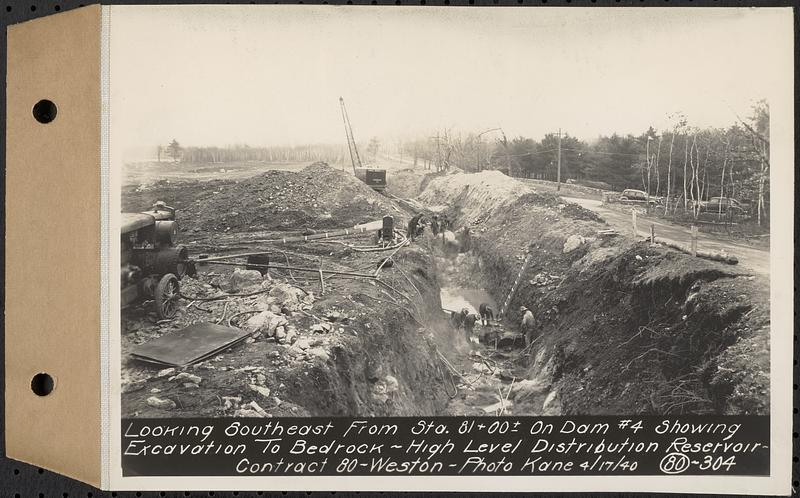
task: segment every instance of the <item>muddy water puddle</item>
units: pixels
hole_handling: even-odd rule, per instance
[[[509,335],[503,321],[493,320],[484,325],[478,319],[469,344],[465,339],[463,330],[454,331],[453,336],[455,343],[448,355],[454,388],[446,411],[448,415],[494,416],[499,415],[536,415],[540,410],[542,400],[528,394],[533,381],[527,380],[527,359],[522,351],[521,342],[492,340]],[[468,267],[468,258],[461,255],[457,262],[450,258],[439,266],[447,269],[440,295],[443,310],[447,312],[467,309],[469,313],[479,315],[478,308],[485,302],[498,314],[499,308],[496,301],[484,288],[460,285],[474,280],[473,268]],[[519,396],[521,386],[524,396]]]
[[[441,289],[440,294],[442,304],[442,308],[448,311],[459,311],[466,308],[471,314],[479,314],[478,310],[481,303],[487,303],[496,313],[498,309],[494,300],[490,294],[483,289],[459,287],[445,287]]]

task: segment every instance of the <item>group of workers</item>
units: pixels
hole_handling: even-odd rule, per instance
[[[442,214],[441,217],[437,214],[435,214],[432,219],[431,224],[431,230],[434,237],[438,235],[439,233],[443,233],[450,229],[450,220],[448,219],[446,214]]]
[[[451,311],[450,322],[454,329],[458,330],[463,328],[466,340],[470,344],[475,323],[480,319],[483,326],[490,324],[495,318],[494,310],[486,303],[481,303],[479,307],[479,316],[470,312],[466,307],[459,311]],[[536,332],[535,320],[531,311],[526,306],[521,306],[519,310],[521,315],[521,330],[524,335],[526,348],[535,340]],[[416,214],[408,223],[407,232],[408,238],[412,240],[422,235],[427,222],[422,214]],[[430,221],[431,234],[435,237],[451,228],[451,223],[445,214],[434,214]],[[462,235],[462,243],[468,251],[470,239],[469,227],[466,226]]]
[[[428,225],[428,221],[424,218],[423,214],[417,214],[409,220],[407,228],[407,235],[412,240],[420,236],[424,233],[424,228]],[[435,237],[449,229],[451,225],[449,220],[445,214],[440,215],[435,213],[429,222],[432,235]]]
[[[471,343],[472,333],[475,325],[479,319],[478,315],[471,313],[466,307],[459,311],[451,311],[450,322],[453,328],[457,330],[463,328],[467,343]],[[521,329],[524,335],[526,348],[535,340],[536,331],[535,322],[532,312],[526,306],[520,306],[520,314],[522,315],[521,324]],[[485,326],[489,325],[495,318],[493,309],[486,303],[482,303],[479,307],[479,312],[481,324]]]

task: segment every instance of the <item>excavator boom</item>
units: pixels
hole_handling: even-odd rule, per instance
[[[354,174],[357,176],[357,170],[363,168],[363,167],[357,148],[349,118],[346,109],[343,97],[339,97],[340,105],[344,123],[349,151]]]

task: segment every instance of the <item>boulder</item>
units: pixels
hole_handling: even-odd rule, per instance
[[[343,316],[341,312],[333,310],[328,310],[330,311],[326,312],[324,316],[326,320],[333,322],[340,320]]]
[[[311,341],[308,339],[303,338],[296,341],[294,345],[297,348],[302,350],[306,350],[310,348],[311,346]]]
[[[234,417],[251,418],[263,418],[267,416],[262,414],[254,410],[250,409],[237,409],[234,414]]]
[[[202,381],[202,378],[196,375],[187,372],[183,372],[179,374],[169,378],[169,381],[177,381],[198,384]]]
[[[307,353],[323,361],[326,362],[331,358],[327,351],[326,352],[323,348],[317,347],[307,349]]]
[[[240,404],[242,400],[241,396],[233,397],[223,396],[222,399],[224,404],[223,409],[228,410]]]
[[[251,332],[258,332],[268,337],[272,337],[278,327],[288,325],[288,321],[284,316],[268,311],[264,311],[253,316],[244,324],[243,328]]]
[[[332,329],[332,328],[331,324],[322,322],[324,323],[319,323],[314,325],[309,329],[313,332],[319,334],[329,333]]]
[[[387,375],[384,380],[386,387],[386,391],[390,393],[395,392],[399,390],[399,383],[397,379],[393,376]]]
[[[167,410],[171,410],[176,408],[176,404],[173,400],[169,399],[162,399],[154,396],[150,396],[146,401],[147,405],[156,408]]]
[[[572,235],[567,238],[564,244],[563,249],[564,254],[570,253],[578,248],[583,244],[585,240],[582,236],[576,235]]]
[[[236,267],[230,278],[230,292],[252,291],[260,288],[264,278],[258,270],[243,270]]]
[[[268,398],[270,394],[270,389],[264,386],[254,385],[256,384],[250,384],[249,387],[250,389],[265,398]]]
[[[269,297],[274,298],[274,302],[279,311],[284,308],[290,311],[300,311],[304,305],[308,305],[313,304],[313,294],[307,293],[301,289],[285,283],[280,283],[273,286],[269,293]]]
[[[293,326],[288,326],[286,329],[286,335],[285,342],[289,344],[294,344],[298,337],[296,328]]]
[[[531,397],[543,395],[549,387],[548,384],[540,381],[525,379],[526,380],[521,380],[515,383],[511,390],[509,397],[510,399],[514,399],[518,402]]]
[[[134,392],[140,390],[144,388],[146,384],[146,380],[141,379],[143,380],[139,380],[123,384],[122,386],[121,393],[127,393]]]
[[[155,377],[160,378],[173,375],[177,369],[173,368],[167,368],[159,371]]]
[[[243,407],[241,408],[252,410],[258,413],[259,413],[260,416],[264,417],[268,417],[270,416],[257,402],[253,401],[251,401],[251,402],[241,406]]]
[[[558,392],[555,390],[549,393],[546,398],[543,404],[543,415],[550,416],[556,416],[561,415],[561,406],[560,402],[558,398]]]

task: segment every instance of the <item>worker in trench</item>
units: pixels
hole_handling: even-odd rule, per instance
[[[465,337],[468,344],[472,345],[471,339],[473,330],[476,323],[478,319],[477,315],[470,313],[468,309],[464,308],[461,312],[462,318],[461,322],[464,329]]]
[[[451,311],[449,320],[452,327],[456,330],[460,329],[462,325],[463,321],[463,317],[462,312],[458,311]]]
[[[431,222],[431,232],[434,237],[438,236],[440,226],[439,223],[439,219],[438,215],[434,215]]]
[[[421,235],[424,225],[423,214],[417,214],[409,221],[407,229],[407,235],[409,239],[413,241],[417,236]]]
[[[464,226],[461,235],[461,244],[462,252],[468,252],[471,248],[471,235],[469,226]]]
[[[525,306],[520,306],[520,312],[522,315],[521,326],[525,339],[525,343],[527,349],[535,339],[536,331],[535,326],[535,322],[534,317],[531,311]]]
[[[445,233],[449,228],[450,224],[446,214],[444,213],[443,213],[439,221],[439,232],[441,233],[442,237],[442,244],[445,245]]]
[[[483,326],[487,326],[494,318],[494,313],[492,308],[486,303],[481,303],[479,307],[479,311],[481,322]]]

